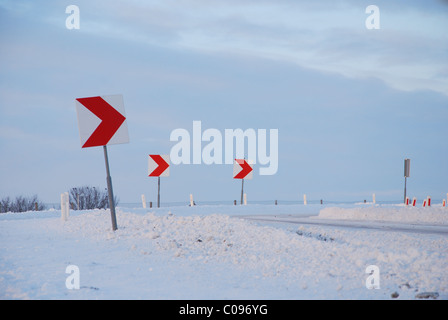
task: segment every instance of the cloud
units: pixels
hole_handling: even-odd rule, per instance
[[[41,181],[52,175],[52,184],[45,187],[45,197],[49,199],[65,188],[55,175],[54,165],[67,185],[88,178],[94,184],[104,183],[101,150],[80,150],[73,99],[84,96],[123,93],[128,121],[131,144],[110,147],[114,179],[123,181],[115,187],[123,199],[130,200],[148,187],[145,171],[147,153],[170,152],[169,134],[176,128],[191,130],[192,120],[201,120],[204,128],[279,129],[279,173],[274,177],[257,178],[251,186],[252,198],[266,198],[279,191],[286,198],[295,197],[298,189],[312,190],[317,194],[339,190],[348,197],[362,190],[394,190],[398,179],[401,187],[402,157],[420,158],[422,171],[434,159],[446,159],[447,148],[438,146],[446,136],[447,68],[445,35],[435,27],[445,25],[433,1],[421,11],[419,5],[410,3],[404,8],[381,1],[382,29],[369,31],[364,26],[366,2],[358,1],[164,1],[77,1],[81,14],[81,30],[65,30],[65,6],[58,1],[36,2],[0,1],[3,44],[0,48],[0,110],[1,114],[0,143],[12,157],[2,160],[2,179],[13,179],[37,168]],[[227,167],[175,167],[176,173],[165,183],[173,188],[171,199],[182,199],[191,185],[207,199],[232,197]],[[446,183],[438,174],[446,167],[438,164],[427,168],[425,174],[432,179],[431,188],[445,189]],[[25,156],[29,149],[39,153],[32,166],[24,161],[21,169],[15,165],[14,157]],[[14,183],[18,188],[39,188],[39,182],[27,186],[25,178]],[[194,184],[198,176],[205,176],[210,185]],[[409,17],[420,24],[405,23]],[[222,185],[213,185],[212,181],[225,181]],[[10,183],[0,191],[9,191]],[[376,181],[372,187],[368,178]]]
[[[448,95],[448,79],[439,72],[447,68],[448,37],[444,31],[448,29],[447,10],[443,2],[433,0],[421,5],[417,2],[395,3],[388,1],[377,1],[376,5],[380,8],[381,30],[366,30],[364,23],[366,17],[365,8],[370,3],[351,0],[310,2],[286,0],[278,1],[228,1],[222,2],[198,0],[168,1],[133,1],[78,1],[81,13],[81,34],[89,34],[101,38],[110,38],[182,50],[194,50],[209,53],[244,55],[291,62],[299,66],[336,73],[355,78],[375,77],[400,90],[432,90]],[[61,27],[66,13],[58,2],[51,2],[43,7],[27,2],[19,3],[3,1],[2,5],[9,11],[22,12]]]

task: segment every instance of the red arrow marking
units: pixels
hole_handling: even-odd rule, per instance
[[[243,159],[235,159],[235,160],[242,168],[242,170],[233,178],[238,179],[243,179],[253,170],[251,166]]]
[[[169,164],[159,155],[149,155],[158,165],[158,167],[153,171],[148,175],[150,176],[160,176],[169,166]]]
[[[126,118],[121,114],[114,108],[103,99],[99,96],[95,97],[81,98],[75,99],[78,101],[85,107],[97,116],[102,121],[92,134],[84,144],[82,148],[97,146],[102,146],[106,145],[120,127]]]

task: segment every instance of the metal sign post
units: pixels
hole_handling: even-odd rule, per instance
[[[115,206],[113,193],[111,175],[110,177],[110,172],[108,159],[107,148],[105,144],[103,147],[106,168],[107,180],[108,198],[110,211],[111,215],[112,227],[113,231],[117,230],[117,223],[116,219]]]
[[[411,176],[410,175],[410,159],[405,159],[404,162],[404,175],[405,179],[404,190],[404,203],[406,203],[406,197],[407,189],[406,191],[407,177]]]
[[[242,206],[243,202],[243,198],[244,190],[243,191],[244,187],[244,177],[242,180],[241,178],[242,182],[241,195],[241,199],[240,203]]]
[[[157,203],[157,207],[160,208],[160,176],[158,176],[158,190]]]

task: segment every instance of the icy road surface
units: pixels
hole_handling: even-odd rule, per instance
[[[348,220],[324,219],[318,218],[318,214],[305,216],[301,215],[295,216],[290,214],[286,215],[278,214],[280,215],[250,215],[240,216],[238,217],[253,221],[264,222],[272,222],[301,225],[309,225],[324,226],[340,228],[365,229],[378,230],[392,232],[402,232],[426,234],[435,234],[448,236],[448,225],[438,225],[419,223],[405,223],[385,221]]]

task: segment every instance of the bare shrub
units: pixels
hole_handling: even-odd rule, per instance
[[[107,190],[103,190],[97,187],[85,186],[79,187],[71,188],[69,194],[70,198],[69,202],[72,209],[80,210],[93,209],[104,209],[109,207],[108,196]],[[118,203],[118,199],[114,195],[114,202],[116,206]]]
[[[11,212],[19,212],[32,211],[36,210],[38,211],[45,210],[46,206],[38,199],[37,195],[34,195],[30,197],[21,196],[17,196],[13,201],[9,196],[5,197],[0,200],[0,213]]]

